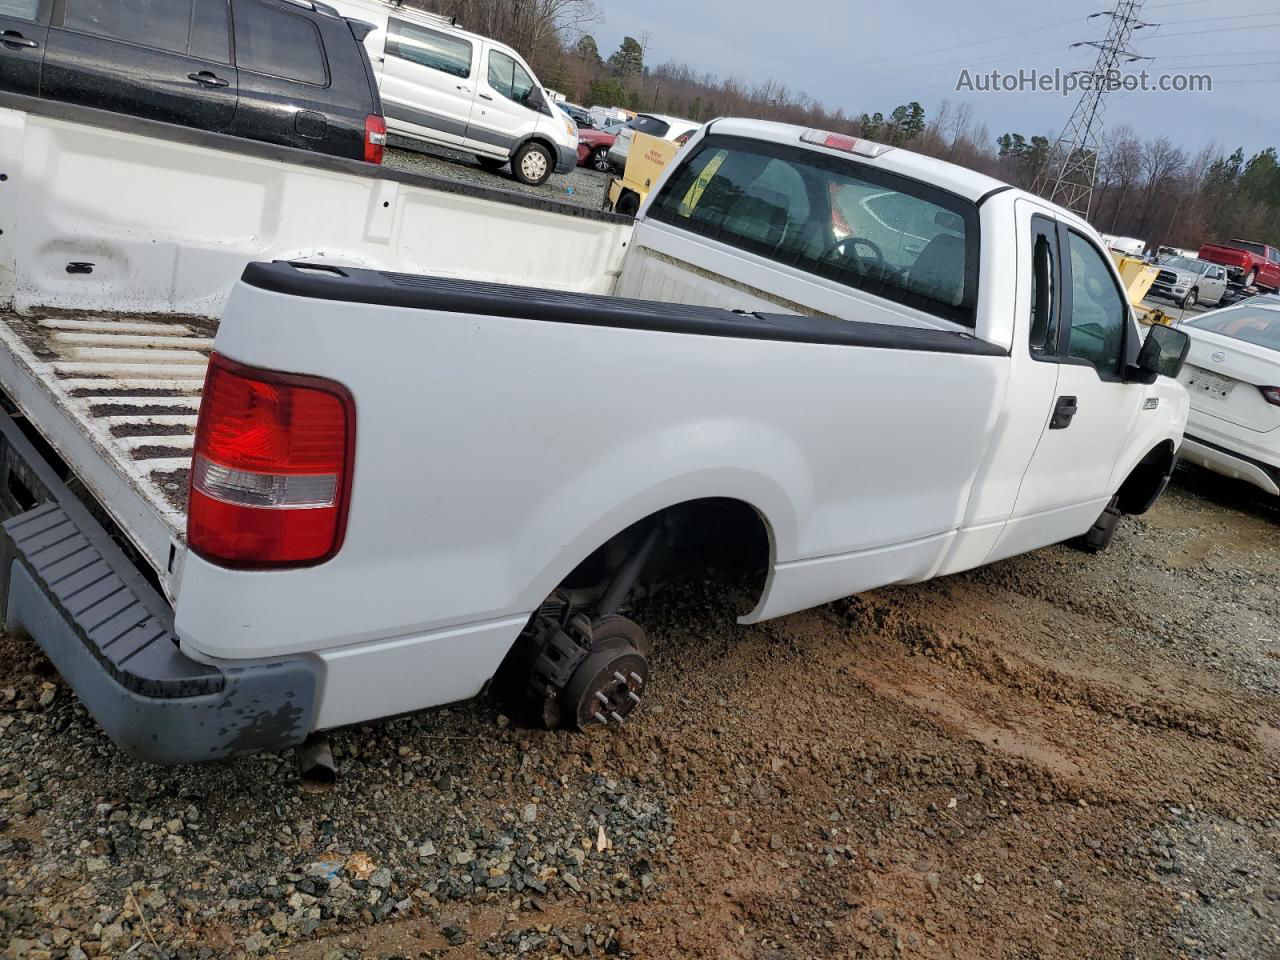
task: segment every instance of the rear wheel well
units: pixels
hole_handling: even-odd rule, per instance
[[[1165,441],[1153,449],[1135,466],[1118,491],[1118,507],[1124,514],[1139,515],[1146,513],[1164,490],[1172,474],[1177,457],[1173,441]]]
[[[741,594],[744,614],[753,609],[763,593],[773,555],[772,538],[766,521],[755,508],[741,500],[726,498],[706,498],[672,505],[628,526],[592,552],[565,579],[559,588],[580,594],[603,592],[621,566],[657,527],[660,531],[656,544],[640,570],[629,594],[632,599],[651,595],[672,584],[696,578],[717,579]]]

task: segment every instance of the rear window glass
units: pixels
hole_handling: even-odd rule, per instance
[[[385,49],[387,54],[461,78],[467,78],[471,75],[472,45],[469,41],[392,18],[388,23],[388,31]]]
[[[669,124],[652,116],[644,115],[638,115],[629,125],[638,132],[658,137],[665,137],[670,128]]]
[[[1266,257],[1266,249],[1264,244],[1235,240],[1222,244],[1224,246],[1249,252],[1264,258]]]
[[[236,62],[238,67],[270,76],[321,86],[327,82],[324,52],[319,33],[315,25],[303,16],[284,11],[253,0],[239,0],[235,9]]]
[[[953,194],[852,161],[790,146],[713,135],[703,140],[670,180],[649,211],[651,218],[766,257],[776,262],[908,305],[972,328],[977,297],[978,221],[976,205]]]
[[[174,53],[187,54],[193,0],[67,0],[64,17],[64,25],[66,29],[112,39],[120,40]]]
[[[1237,309],[1216,311],[1183,321],[1187,325],[1276,350],[1280,350],[1280,309],[1252,308],[1246,305]]]

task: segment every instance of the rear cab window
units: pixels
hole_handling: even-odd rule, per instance
[[[317,26],[304,16],[287,11],[257,0],[237,0],[235,12],[236,67],[269,76],[319,86],[328,85],[328,75],[323,44]]]
[[[1262,258],[1266,258],[1266,248],[1263,244],[1237,240],[1231,240],[1224,244],[1225,247],[1237,249],[1250,253]]]
[[[704,139],[682,164],[649,209],[648,217],[766,258],[774,262],[909,306],[971,329],[975,326],[979,259],[979,219],[976,204],[943,190],[854,161],[792,146],[712,134]]]
[[[469,78],[472,70],[473,46],[468,40],[413,24],[391,17],[388,22],[385,50],[386,54],[463,79]]]

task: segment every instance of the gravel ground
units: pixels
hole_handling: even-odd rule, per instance
[[[186,957],[375,958],[561,956],[802,960],[809,957],[1050,958],[1280,957],[1280,507],[1246,488],[1188,470],[1149,516],[1124,523],[1110,551],[1094,559],[1059,546],[934,583],[885,589],[751,628],[733,626],[729,598],[703,584],[655,599],[634,612],[655,640],[655,691],[622,732],[576,735],[520,730],[483,702],[340,731],[333,738],[340,774],[333,785],[299,783],[291,756],[260,756],[184,770],[139,766],[116,753],[30,642],[0,639],[0,940],[7,958]]]
[[[390,141],[394,146],[386,151],[383,162],[388,167],[506,190],[531,194],[554,200],[597,210],[601,209],[609,180],[608,175],[579,167],[566,175],[552,174],[544,184],[534,187],[518,182],[506,166],[495,174],[480,168],[475,155],[441,148],[415,147],[409,150],[407,142],[393,136]]]

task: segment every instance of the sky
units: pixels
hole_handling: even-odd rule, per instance
[[[917,99],[932,118],[942,102],[971,104],[975,125],[986,124],[992,138],[1007,131],[1058,138],[1080,93],[955,90],[966,68],[972,80],[991,71],[1068,71],[1092,66],[1098,51],[1070,44],[1104,38],[1109,20],[1089,14],[1114,8],[1115,0],[1060,0],[1051,4],[1029,4],[1022,0],[900,0],[894,3],[839,0],[652,0],[595,0],[601,18],[590,28],[605,58],[617,48],[623,37],[649,35],[646,63],[673,61],[752,84],[772,79],[850,114],[889,112],[897,105]],[[1106,100],[1105,126],[1131,125],[1143,139],[1163,134],[1193,155],[1212,142],[1227,153],[1242,146],[1247,156],[1270,145],[1280,149],[1280,0],[1147,0],[1139,16],[1150,25],[1134,32],[1133,51],[1156,59],[1128,66],[1152,75],[1194,73],[1212,76],[1211,92],[1117,92]]]

